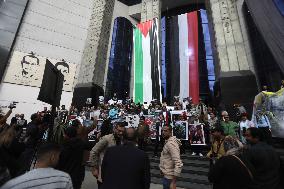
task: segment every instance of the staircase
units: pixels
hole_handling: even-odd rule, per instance
[[[187,150],[186,154],[180,156],[184,164],[181,175],[178,179],[177,184],[178,187],[186,189],[210,189],[212,188],[210,183],[209,183],[207,175],[208,175],[209,167],[209,161],[206,157],[192,156],[190,154]],[[153,157],[153,151],[148,151],[149,159],[150,157],[152,183],[158,184],[162,184],[162,177],[160,173],[159,166],[159,157]]]

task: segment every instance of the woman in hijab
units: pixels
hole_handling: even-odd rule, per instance
[[[243,147],[240,141],[230,136],[227,136],[224,141],[224,147],[226,154],[218,160],[216,162],[214,166],[210,169],[208,177],[209,181],[213,183],[213,189],[247,189],[251,183],[253,179],[252,169],[250,165],[243,155],[242,150],[243,152]]]

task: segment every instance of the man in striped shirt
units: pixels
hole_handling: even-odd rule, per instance
[[[45,144],[40,147],[37,153],[37,162],[35,166],[35,169],[28,172],[16,178],[9,181],[0,188],[3,189],[19,189],[36,188],[55,189],[53,188],[60,189],[73,189],[72,182],[70,176],[66,173],[54,169],[59,159],[60,151],[60,146],[53,144]]]

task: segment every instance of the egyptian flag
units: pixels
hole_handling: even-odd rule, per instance
[[[138,24],[134,32],[134,88],[133,92],[134,102],[137,103],[151,102],[154,99],[161,100],[161,88],[160,65],[159,60],[160,62],[159,51],[159,32],[158,28],[159,28],[158,20],[157,18],[143,23]]]
[[[178,96],[182,99],[184,98],[191,97],[193,101],[193,103],[198,104],[199,102],[199,84],[198,47],[199,38],[198,33],[198,15],[197,11],[196,11],[176,16],[169,19],[166,24],[168,29],[166,33],[167,47],[167,53],[166,57],[167,61],[167,71],[168,87],[167,91],[169,91],[171,97]]]

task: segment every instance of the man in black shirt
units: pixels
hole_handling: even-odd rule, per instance
[[[140,150],[136,147],[137,145],[137,136],[136,132],[134,128],[128,128],[124,137],[124,145],[115,146],[108,148],[104,156],[102,164],[102,171],[103,189],[149,189],[150,187],[151,176],[150,175],[150,164],[149,159],[147,155],[144,151]]]
[[[280,182],[280,157],[276,152],[273,147],[264,142],[260,141],[262,139],[260,130],[257,128],[248,128],[246,132],[246,140],[250,145],[249,149],[245,152],[245,156],[255,169],[254,184],[250,187],[253,189],[281,189]]]
[[[77,129],[74,127],[68,127],[65,131],[65,141],[62,147],[63,147],[60,156],[57,168],[58,169],[67,173],[71,176],[71,179],[73,184],[73,188],[76,189],[80,189],[85,176],[84,153],[85,150],[91,150],[92,146],[89,142],[85,142],[81,139],[77,137]]]

